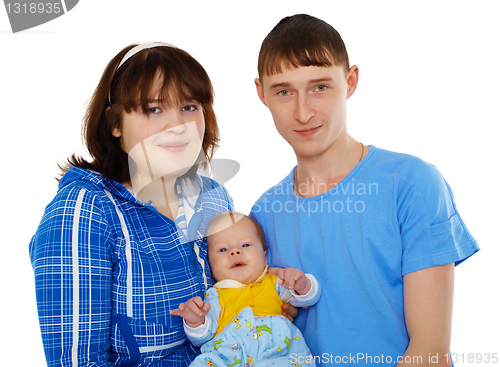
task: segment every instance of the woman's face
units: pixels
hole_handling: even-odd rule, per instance
[[[169,106],[163,105],[159,100],[159,92],[152,93],[152,100],[148,103],[149,115],[139,106],[136,111],[122,113],[120,126],[114,129],[112,133],[115,137],[119,137],[122,148],[134,162],[135,167],[131,167],[131,178],[138,174],[146,179],[154,180],[161,177],[176,178],[186,173],[195,163],[200,154],[205,130],[205,121],[201,104],[196,101],[177,101],[176,95],[170,95],[171,102]],[[160,91],[162,80],[158,77],[153,87],[154,91]]]

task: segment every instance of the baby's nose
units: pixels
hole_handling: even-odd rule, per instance
[[[235,248],[237,249],[232,249],[230,253],[231,256],[241,254],[240,249]]]

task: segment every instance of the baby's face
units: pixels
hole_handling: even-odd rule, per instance
[[[254,224],[247,218],[243,218],[231,225],[231,218],[228,216],[216,223],[211,234],[207,239],[208,243],[208,256],[213,276],[218,281],[226,279],[234,279],[244,284],[248,284],[257,280],[264,270],[267,264],[266,253],[261,242],[258,237],[257,231]],[[223,230],[217,232],[218,228]]]

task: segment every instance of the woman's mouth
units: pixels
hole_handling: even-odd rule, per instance
[[[184,142],[177,142],[173,143],[167,143],[159,145],[162,148],[168,151],[173,152],[182,152],[186,147],[188,143]]]

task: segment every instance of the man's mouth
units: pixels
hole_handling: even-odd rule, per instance
[[[293,130],[297,133],[302,136],[306,137],[312,135],[321,128],[322,125],[321,125],[311,128],[299,130]]]

